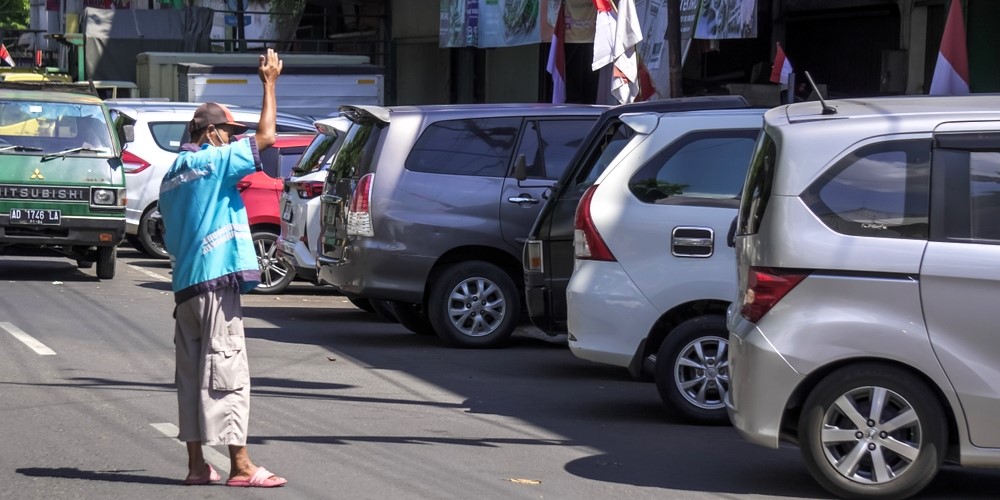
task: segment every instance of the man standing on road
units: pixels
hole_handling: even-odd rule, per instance
[[[179,412],[179,439],[187,444],[189,472],[183,484],[207,484],[221,479],[203,456],[202,445],[228,445],[232,465],[227,486],[258,487],[282,486],[287,480],[251,463],[246,447],[249,416],[250,379],[242,318],[240,295],[253,289],[260,280],[259,267],[253,247],[247,214],[236,185],[241,178],[260,169],[259,152],[273,145],[275,140],[276,84],[283,63],[272,49],[260,57],[258,73],[263,85],[263,102],[258,128],[253,136],[234,141],[235,136],[246,131],[223,105],[207,102],[198,107],[189,125],[193,144],[186,144],[162,181],[159,202],[165,228],[164,243],[175,260],[172,274],[175,299],[175,321],[176,380]]]

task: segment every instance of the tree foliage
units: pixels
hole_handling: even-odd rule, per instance
[[[29,0],[0,0],[0,30],[15,29],[26,29],[29,25]]]

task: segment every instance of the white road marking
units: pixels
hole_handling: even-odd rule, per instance
[[[0,322],[0,328],[1,328],[33,350],[40,355],[55,355],[57,353],[36,339],[26,333],[11,323],[7,322]]]
[[[224,479],[229,475],[230,469],[230,458],[211,447],[203,446],[203,453],[206,461],[213,465],[216,470]],[[151,423],[150,425],[165,436],[169,438],[173,438],[176,442],[186,448],[186,444],[176,439],[180,430],[174,424],[170,423]]]
[[[143,268],[130,264],[128,264],[131,268],[144,274],[158,281],[165,282],[172,282],[171,278],[165,277],[161,275]]]

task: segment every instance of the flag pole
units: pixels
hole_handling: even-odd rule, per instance
[[[788,74],[787,81],[787,88],[786,93],[787,103],[790,104],[795,103],[795,92],[796,86],[795,79],[795,75],[794,71]]]

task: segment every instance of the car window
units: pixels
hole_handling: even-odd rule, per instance
[[[749,235],[756,234],[769,202],[774,173],[776,158],[776,146],[774,141],[768,133],[761,133],[758,138],[748,171],[741,200],[737,234],[742,235]]]
[[[593,123],[593,119],[565,120],[539,120],[531,119],[526,122],[520,143],[518,147],[516,158],[524,154],[526,165],[526,173],[529,178],[541,178],[554,180],[560,178],[565,169],[582,142]]]
[[[738,197],[743,185],[758,131],[749,129],[701,131],[686,134],[659,152],[635,173],[629,182],[629,189],[638,199],[646,203],[665,204],[702,204],[716,206],[738,206]]]
[[[823,176],[811,185],[803,195],[803,200],[814,214],[833,230],[848,235],[893,238],[924,239],[928,237],[928,227],[930,180],[930,140],[905,140],[885,142],[862,147],[839,161]]]
[[[302,155],[303,149],[299,147],[293,148],[285,148],[280,151],[279,166],[280,170],[275,177],[278,177],[283,179],[289,177],[293,169],[298,162]]]
[[[187,126],[187,122],[154,122],[149,124],[149,128],[154,141],[160,149],[175,153],[180,151],[182,137],[184,136]]]
[[[330,167],[328,177],[340,179],[347,178],[357,179],[373,168],[372,160],[383,126],[373,122],[369,123],[354,123],[348,131],[343,144]]]
[[[337,141],[337,137],[320,133],[317,135],[293,167],[291,171],[295,176],[300,176],[319,171],[328,168],[331,161],[337,150],[333,146]]]
[[[587,154],[582,166],[574,175],[567,187],[567,192],[573,191],[581,194],[597,180],[611,162],[624,148],[635,134],[633,130],[623,122],[615,120],[607,125],[598,137],[596,142]]]
[[[517,134],[521,124],[521,117],[502,117],[443,121],[437,122],[427,127],[415,144],[405,162],[405,168],[412,171],[445,174],[503,177],[507,171]]]
[[[946,238],[965,240],[985,240],[1000,241],[1000,151],[972,151],[957,149],[936,149],[933,155],[934,183],[940,182],[943,188],[934,188],[943,193],[944,202],[939,205],[938,209],[944,216],[942,223],[937,225],[939,231],[943,231]]]

